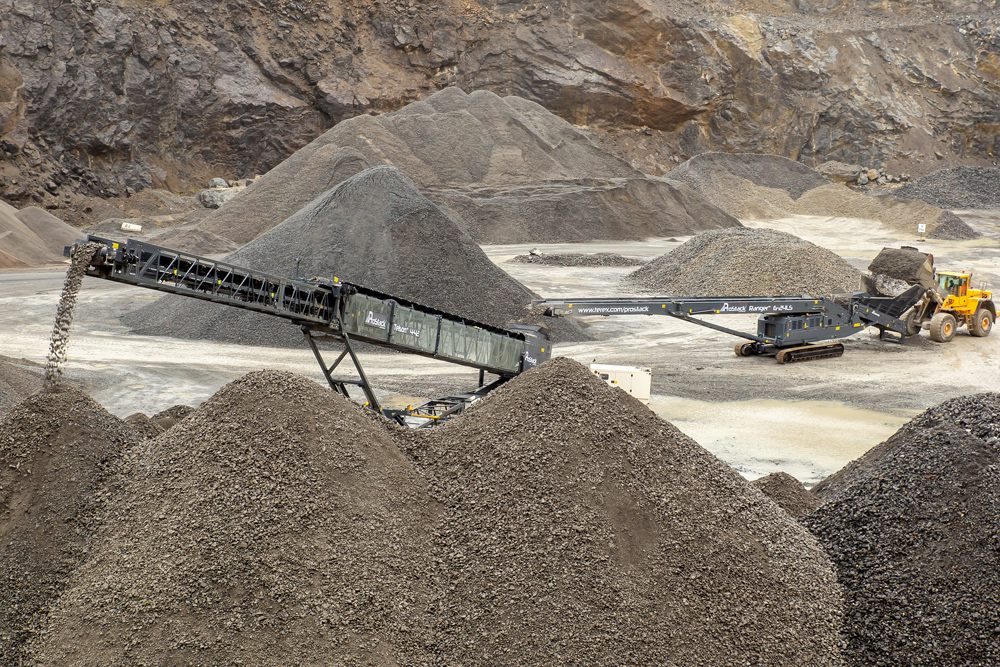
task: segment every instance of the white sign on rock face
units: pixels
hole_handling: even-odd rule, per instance
[[[919,234],[924,234],[926,230],[926,225],[924,224],[917,224],[918,230],[917,230]]]

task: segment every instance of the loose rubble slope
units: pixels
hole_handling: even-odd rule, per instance
[[[688,184],[716,206],[741,220],[771,220],[795,215],[832,216],[874,220],[895,231],[916,232],[917,224],[925,224],[928,235],[934,238],[953,239],[977,238],[978,234],[950,212],[918,201],[902,201],[891,195],[868,196],[855,192],[843,185],[831,183],[819,173],[800,163],[775,155],[709,153],[693,157],[669,173],[671,179]]]
[[[640,239],[739,224],[696,193],[647,176],[596,146],[584,132],[539,105],[516,96],[502,97],[484,90],[468,94],[457,88],[448,88],[396,111],[376,117],[362,115],[340,123],[273,169],[203,221],[201,229],[245,244],[289,217],[340,182],[369,167],[389,164],[401,170],[430,198],[460,216],[472,237],[479,242],[507,243],[533,241],[545,242],[602,239]],[[526,226],[522,218],[529,213],[531,222]]]
[[[46,665],[187,663],[272,665],[419,664],[428,658],[408,649],[419,638],[431,580],[427,572],[430,523],[435,506],[426,495],[426,484],[377,422],[361,408],[309,380],[286,373],[268,371],[249,374],[225,386],[194,413],[146,445],[131,471],[129,487],[113,507],[100,544],[63,596],[35,656]]]
[[[134,441],[125,425],[82,392],[62,384],[55,392],[34,394],[10,411],[0,423],[0,532],[0,664],[9,665],[22,664],[24,644],[39,631],[50,605],[57,598],[68,576],[93,546],[92,540],[113,487],[115,473],[120,469],[123,450]]]
[[[0,355],[0,417],[18,404],[28,396],[40,390],[42,386],[41,368],[36,371],[13,359]]]
[[[675,249],[626,276],[625,281],[639,288],[673,296],[769,296],[809,294],[814,297],[827,296],[836,291],[856,291],[859,285],[861,273],[843,259],[830,251],[786,233],[775,230],[741,228],[729,230],[714,230],[701,233]]]
[[[805,489],[801,482],[785,472],[775,472],[753,481],[752,484],[794,518],[800,518],[810,513],[821,501],[816,495]]]
[[[608,664],[704,665],[839,665],[840,595],[826,556],[805,530],[728,467],[633,398],[601,382],[579,363],[558,357],[514,379],[459,418],[432,430],[413,432],[411,455],[429,480],[432,495],[441,507],[435,527],[432,558],[437,594],[432,603],[433,643],[441,664],[493,665]]]
[[[1000,394],[982,394],[949,401],[916,417],[886,441],[815,488],[827,501],[804,520],[835,561],[845,593],[845,628],[849,665],[888,664],[970,666],[1000,663],[1000,486],[1000,451],[997,444],[997,418],[1000,414]]]
[[[1000,168],[962,166],[936,171],[899,188],[894,193],[899,199],[918,200],[946,209],[1000,209]]]
[[[406,176],[393,167],[379,166],[360,173],[327,192],[274,229],[225,258],[238,265],[282,275],[293,275],[297,258],[301,258],[300,275],[352,282],[478,321],[499,326],[523,318],[534,294],[491,262],[479,247],[432,203],[420,194]],[[301,332],[284,320],[181,297],[168,296],[127,316],[124,321],[138,333],[263,345],[304,345]],[[555,322],[554,331],[573,333],[576,325]]]

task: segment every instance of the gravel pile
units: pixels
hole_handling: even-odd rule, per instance
[[[997,418],[1000,414],[1000,394],[983,394],[950,401],[924,412],[872,451],[815,487],[826,500],[805,522],[835,561],[845,593],[845,631],[849,665],[925,665],[974,666],[1000,664],[1000,451],[997,444]]]
[[[801,482],[785,472],[775,472],[753,481],[753,485],[770,498],[790,515],[798,519],[808,514],[818,506],[821,501],[816,495],[805,489]]]
[[[843,185],[831,183],[809,167],[779,156],[761,155],[710,153],[694,157],[670,172],[670,177],[691,186],[712,203],[736,218],[746,220],[769,220],[798,215],[853,218],[879,221],[885,227],[898,231],[916,233],[918,224],[925,224],[929,237],[960,240],[979,237],[977,233],[951,213],[921,201],[904,201],[891,195],[869,196],[856,192]]]
[[[62,252],[65,245],[71,244],[80,236],[79,232],[43,210],[32,207],[21,212],[0,200],[0,268],[20,268],[62,263],[63,259]]]
[[[421,195],[407,177],[393,167],[383,166],[364,171],[330,190],[277,227],[225,258],[227,262],[280,275],[294,275],[297,258],[301,258],[300,275],[338,278],[476,320],[499,326],[523,317],[534,294],[490,261],[478,246],[431,202]],[[301,331],[282,319],[177,296],[167,296],[126,316],[123,321],[137,333],[270,346],[305,346]],[[575,324],[553,321],[552,328],[563,335],[563,340],[581,339],[573,335]]]
[[[134,436],[139,440],[144,440],[158,436],[164,429],[147,415],[143,413],[134,413],[123,420]]]
[[[52,392],[35,394],[10,411],[0,423],[0,536],[0,665],[24,665],[25,643],[40,630],[50,605],[54,602],[71,572],[88,554],[105,505],[113,491],[114,474],[120,469],[122,451],[134,442],[128,428],[82,392],[61,384]]]
[[[936,171],[898,188],[894,193],[899,199],[918,200],[946,209],[1000,209],[1000,168],[961,166]]]
[[[109,519],[91,559],[81,567],[51,615],[48,631],[34,652],[38,662],[48,665],[109,664],[388,665],[430,664],[418,645],[432,589],[429,528],[437,510],[426,494],[426,484],[393,442],[390,431],[362,409],[311,381],[285,373],[259,371],[230,383],[185,419],[143,447],[129,472],[130,483],[108,512]]]
[[[680,246],[627,276],[625,280],[638,288],[671,296],[771,296],[808,294],[815,297],[827,296],[836,291],[857,291],[860,281],[860,272],[843,259],[830,251],[786,233],[775,230],[741,228],[730,230],[714,230],[701,233]]]
[[[570,267],[616,267],[639,266],[646,264],[645,260],[630,257],[626,257],[616,253],[601,252],[592,254],[538,254],[534,253],[516,256],[508,261],[515,263]]]
[[[700,194],[645,175],[598,146],[583,131],[540,106],[517,96],[500,97],[484,90],[468,94],[457,88],[447,88],[423,100],[379,116],[362,115],[345,120],[288,158],[199,224],[203,229],[243,245],[286,219],[339,183],[368,168],[389,163],[402,171],[429,197],[458,215],[476,242],[528,242],[640,238],[685,233],[739,223],[706,202]]]
[[[166,430],[195,411],[195,408],[187,405],[175,405],[152,416],[152,421],[158,425],[161,429]]]
[[[607,386],[577,362],[558,357],[512,380],[458,419],[431,430],[411,433],[411,455],[427,478],[439,508],[433,536],[431,577],[436,586],[429,610],[438,664],[457,665],[839,665],[840,596],[826,557],[806,531],[735,472],[627,394]]]
[[[0,355],[0,417],[30,395],[42,389],[43,379],[41,368],[33,368],[24,362]]]
[[[868,271],[872,273],[886,276],[897,280],[908,281],[914,278],[927,260],[927,254],[921,252],[917,249],[909,246],[904,246],[899,248],[892,248],[884,247],[868,266]]]

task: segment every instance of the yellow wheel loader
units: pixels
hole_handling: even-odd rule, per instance
[[[926,327],[931,339],[938,342],[950,342],[959,327],[965,326],[971,336],[982,337],[989,335],[996,317],[996,312],[991,291],[973,288],[971,272],[934,271],[933,256],[905,246],[899,249],[885,248],[873,261],[862,281],[867,291],[887,294],[912,285],[921,285],[926,291],[920,300],[901,317],[906,324],[907,335],[916,335]]]

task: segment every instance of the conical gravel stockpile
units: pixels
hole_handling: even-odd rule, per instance
[[[431,644],[441,665],[840,665],[840,592],[830,562],[811,535],[742,477],[627,394],[603,383],[577,362],[558,357],[514,379],[454,421],[412,434],[411,455],[428,479],[438,510],[431,555],[435,594],[431,601]]]
[[[292,275],[300,258],[300,276],[342,279],[498,327],[525,317],[534,294],[494,264],[470,238],[416,189],[411,181],[395,167],[381,166],[364,171],[328,191],[286,221],[227,257],[234,264],[282,275]],[[124,321],[138,333],[272,346],[305,345],[301,332],[284,320],[182,297],[168,296],[127,316]],[[564,339],[580,339],[581,333],[574,323],[554,321],[552,327]]]
[[[0,422],[0,600],[0,665],[25,665],[24,645],[38,634],[50,606],[56,600],[75,567],[88,555],[105,506],[114,490],[124,450],[136,441],[127,426],[83,393],[62,383],[49,392],[33,394],[15,407]]]
[[[826,502],[803,520],[829,552],[838,570],[845,597],[845,627],[847,664],[868,667],[887,665],[943,665],[965,667],[1000,664],[1000,451],[997,438],[1000,433],[1000,394],[981,394],[948,401],[918,416],[883,443],[814,488]]]
[[[417,648],[433,583],[427,575],[430,528],[437,508],[427,495],[425,482],[392,441],[386,427],[361,408],[309,380],[286,373],[265,371],[250,374],[229,384],[159,438],[147,441],[132,468],[128,487],[109,512],[108,523],[92,555],[63,596],[34,655],[39,663],[53,666],[88,664],[405,665],[427,663]]]

